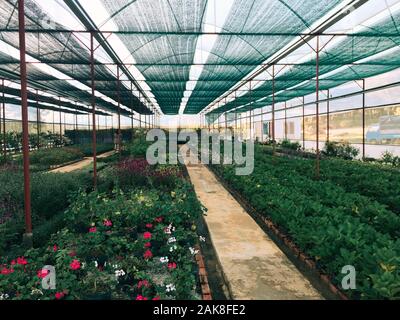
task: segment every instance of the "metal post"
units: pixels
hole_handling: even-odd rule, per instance
[[[327,142],[331,141],[330,140],[330,91],[328,88],[327,93]]]
[[[366,104],[366,96],[365,92],[366,86],[366,82],[364,78],[363,81],[363,85],[362,104],[363,102],[362,109],[362,132],[363,136],[362,141],[362,149],[363,159],[365,162],[366,154],[366,134],[365,130],[366,124],[366,114],[365,110]]]
[[[305,98],[303,95],[302,100],[302,122],[303,138],[303,149],[305,149]]]
[[[118,64],[117,69],[117,88],[118,106],[118,131],[117,129],[118,137],[117,135],[118,139],[117,141],[118,143],[118,152],[121,152],[121,124],[120,109],[120,105],[121,101],[120,96],[120,68]]]
[[[273,149],[273,156],[275,156],[276,150],[275,123],[275,65],[273,65],[272,68],[272,131]]]
[[[133,84],[131,81],[130,85],[131,89],[131,100],[130,98],[131,106],[131,129],[133,132],[133,120],[134,116],[133,107]]]
[[[3,151],[4,159],[6,159],[7,155],[7,146],[6,127],[6,122],[5,103],[5,94],[4,79],[2,79],[2,103],[3,117],[2,122],[3,120]]]
[[[285,134],[284,132],[285,136],[285,140],[287,140],[287,136],[288,132],[287,127],[287,103],[286,100],[284,105],[285,107],[285,113],[284,111],[285,117],[285,121],[284,126]]]
[[[36,90],[36,102],[37,120],[37,148],[40,149],[40,113],[38,97],[38,90]]]
[[[317,40],[316,59],[316,179],[320,179],[320,156],[319,137],[319,85],[319,61],[320,55],[319,57],[320,39],[318,35],[316,39]]]
[[[28,114],[28,104],[27,81],[26,49],[25,36],[25,19],[24,0],[18,0],[19,33],[20,61],[21,92],[22,121],[23,137],[23,158],[24,180],[24,200],[25,222],[25,226],[24,243],[28,246],[32,246],[32,242],[33,236],[32,231],[31,208],[30,174],[29,151],[29,137]]]
[[[59,127],[60,131],[59,135],[60,141],[60,146],[62,142],[62,113],[60,108],[59,115]],[[59,97],[59,108],[61,104],[61,97]]]
[[[93,124],[92,135],[93,159],[93,181],[94,189],[97,189],[97,145],[96,122],[96,110],[95,112],[96,107],[95,84],[95,77],[94,54],[94,35],[91,31],[90,38],[90,51],[91,73],[91,84],[92,106],[92,120]]]

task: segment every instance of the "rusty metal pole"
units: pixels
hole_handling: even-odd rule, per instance
[[[91,79],[92,111],[92,137],[93,159],[93,183],[94,189],[97,189],[97,145],[96,122],[96,107],[95,84],[95,77],[94,54],[94,35],[92,31],[90,34],[90,67]]]
[[[118,64],[117,69],[117,88],[118,106],[118,131],[117,129],[118,135],[118,152],[120,153],[122,148],[121,147],[121,124],[120,109],[120,105],[121,101],[120,96],[120,68]]]
[[[5,103],[5,94],[4,79],[2,79],[2,103],[3,117],[2,122],[3,120],[3,151],[4,159],[6,159],[7,155],[7,146],[6,127],[6,122]]]
[[[327,142],[331,141],[330,140],[330,91],[328,88],[327,93]]]
[[[305,137],[305,98],[303,95],[302,100],[302,123],[303,139],[303,149],[305,149],[305,140],[306,142]]]
[[[366,155],[366,127],[365,129],[366,125],[366,96],[365,92],[366,86],[366,82],[364,78],[363,80],[363,85],[362,104],[362,135],[363,133],[362,142],[362,151],[363,161],[365,161]]]
[[[285,133],[284,133],[285,135],[285,140],[287,140],[288,131],[287,128],[287,103],[286,100],[284,105],[285,107],[285,113],[284,111],[285,119],[284,127]]]
[[[130,98],[131,104],[131,133],[133,130],[134,119],[133,104],[133,84],[131,81],[130,85],[131,89],[131,100]]]
[[[62,143],[62,113],[60,108],[59,115],[59,127],[60,131],[59,135],[60,141],[60,147]],[[59,108],[61,104],[61,97],[59,97]]]
[[[37,120],[37,149],[40,149],[40,113],[38,97],[38,90],[36,90],[36,102]]]
[[[22,145],[23,143],[23,160],[24,182],[24,201],[25,223],[25,233],[23,237],[24,244],[30,248],[33,244],[32,221],[31,216],[31,202],[30,179],[29,147],[29,136],[28,113],[28,103],[27,80],[26,48],[25,35],[25,19],[24,0],[18,0],[19,33],[20,63],[21,93],[22,120],[23,138]]]
[[[276,146],[275,127],[275,65],[273,65],[272,68],[272,131],[273,149],[273,156],[275,156],[276,150]]]
[[[319,71],[320,45],[320,38],[318,35],[316,39],[317,40],[316,57],[316,179],[320,179],[320,160],[319,131],[319,124],[320,126],[319,119]]]

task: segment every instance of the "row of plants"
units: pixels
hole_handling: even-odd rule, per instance
[[[377,202],[356,193],[352,193],[330,181],[317,181],[291,166],[292,163],[306,163],[306,160],[289,159],[282,157],[273,157],[261,151],[257,147],[254,173],[250,176],[236,176],[234,166],[215,166],[214,168],[223,179],[233,188],[243,195],[256,210],[271,219],[298,245],[301,250],[314,259],[320,269],[330,275],[335,283],[340,286],[343,276],[340,272],[344,266],[351,265],[355,267],[357,272],[357,289],[345,292],[353,299],[396,299],[400,297],[399,285],[400,281],[400,264],[399,217]]]
[[[92,177],[87,173],[72,173],[68,174],[36,172],[31,174],[32,219],[33,226],[36,231],[34,237],[34,243],[38,246],[42,245],[51,235],[62,227],[63,213],[72,202],[68,194],[90,188]],[[23,174],[19,168],[11,167],[5,167],[0,170],[0,240],[0,256],[19,249],[22,241],[22,235],[24,231],[24,201]]]
[[[29,134],[29,143],[30,149],[46,148],[53,147],[67,146],[72,144],[72,141],[68,137],[64,136],[60,136],[60,134],[49,132],[42,132],[33,134]],[[2,135],[2,141],[1,146],[3,151],[4,145],[4,140],[6,144],[7,152],[15,153],[22,152],[22,132],[11,131],[6,133],[5,137]]]
[[[200,295],[196,292],[197,268],[194,257],[197,252],[195,248],[197,241],[195,222],[202,214],[203,210],[194,193],[192,187],[184,178],[181,167],[175,166],[150,166],[144,159],[128,157],[110,165],[99,173],[99,186],[96,192],[75,191],[69,199],[71,204],[61,219],[62,230],[53,234],[50,240],[34,249],[11,255],[7,252],[0,260],[0,295],[9,299],[134,299],[138,300],[179,299],[198,299]],[[53,290],[42,290],[41,282],[48,274],[41,269],[47,264],[55,267],[57,278],[57,288]]]
[[[398,191],[400,188],[400,173],[396,168],[378,166],[369,162],[353,161],[347,161],[335,158],[325,158],[320,162],[321,170],[321,180],[330,182],[340,186],[348,192],[356,192],[376,201],[384,205],[397,214],[400,214],[400,195]],[[286,165],[289,169],[309,178],[315,177],[315,161],[304,159],[292,159],[286,161]],[[268,154],[269,150],[264,150],[263,154]]]

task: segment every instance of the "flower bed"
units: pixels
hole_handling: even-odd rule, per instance
[[[318,267],[333,278],[334,282],[340,285],[343,277],[340,270],[347,265],[353,265],[357,272],[357,289],[345,293],[356,299],[394,299],[399,297],[398,288],[400,281],[400,244],[398,240],[399,217],[375,201],[356,193],[351,193],[329,181],[316,181],[293,169],[290,165],[306,161],[304,160],[277,158],[257,152],[254,173],[250,176],[235,176],[234,166],[216,166],[215,168],[221,177],[233,188],[242,194],[257,211],[269,218],[294,240],[301,250],[314,259]]]
[[[47,244],[20,254],[20,256],[2,257],[0,261],[0,295],[9,299],[23,300],[28,299],[54,300],[67,299],[127,299],[131,300],[186,299],[200,299],[200,294],[196,292],[197,268],[195,261],[197,237],[195,230],[194,223],[202,213],[202,208],[193,192],[191,185],[183,179],[177,168],[154,167],[145,169],[150,179],[138,186],[129,182],[122,184],[124,191],[115,187],[111,193],[107,187],[104,193],[94,192],[90,193],[82,192],[76,195],[73,203],[65,213],[63,221],[64,228],[53,236]],[[55,266],[57,287],[53,290],[44,290],[41,286],[42,278],[48,275],[40,270],[47,265]],[[174,184],[152,185],[158,177],[157,172],[174,180]],[[126,163],[117,165],[111,172],[134,172]],[[115,175],[105,175],[102,179],[116,179]]]

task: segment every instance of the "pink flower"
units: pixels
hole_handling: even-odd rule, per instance
[[[37,276],[41,279],[45,278],[49,273],[49,270],[42,269],[37,272]]]
[[[79,261],[75,259],[75,260],[72,261],[70,265],[70,268],[73,270],[79,270],[81,267],[81,265]]]
[[[138,295],[136,298],[136,300],[139,300],[144,301],[149,300],[147,298],[141,295]]]
[[[146,280],[142,280],[140,281],[139,281],[137,286],[139,289],[143,287],[149,288],[150,286],[149,282]]]
[[[89,233],[96,233],[97,232],[97,228],[96,227],[92,227],[89,229]]]
[[[105,220],[103,224],[103,225],[107,227],[111,227],[113,224],[111,220]]]
[[[146,248],[150,248],[151,247],[151,243],[150,242],[146,242],[148,243],[145,243],[144,247]]]
[[[0,273],[0,274],[5,275],[7,275],[13,273],[14,271],[12,268],[8,269],[7,268],[3,268]]]
[[[163,217],[157,217],[159,218],[155,218],[155,220],[157,223],[161,223],[163,221]]]
[[[168,267],[170,270],[178,268],[177,267],[177,265],[174,261],[173,263],[169,263],[168,266]]]
[[[58,300],[59,300],[65,297],[65,294],[62,292],[58,292],[55,294],[55,298]]]
[[[149,250],[148,250],[144,253],[144,257],[147,261],[147,259],[151,259],[153,256],[152,252]]]
[[[16,265],[16,261],[14,260],[12,260],[11,263],[12,267],[14,265]]]
[[[153,224],[149,223],[147,225],[146,223],[146,228],[151,229],[153,228]]]
[[[154,301],[158,301],[162,299],[158,296],[154,297],[152,300]]]
[[[152,238],[152,234],[150,232],[146,232],[143,234],[143,238],[146,239],[151,239]]]
[[[22,265],[27,265],[28,263],[28,261],[23,257],[18,257],[17,260],[17,264]]]
[[[55,245],[53,247],[53,252],[57,252],[58,251],[58,247],[59,246]]]

